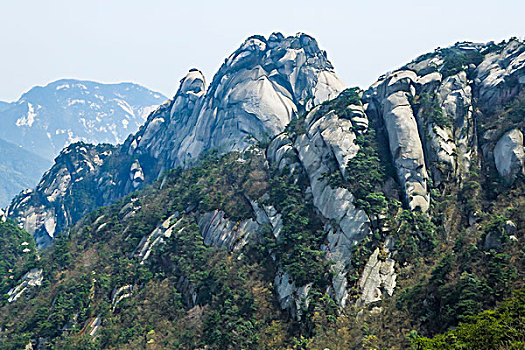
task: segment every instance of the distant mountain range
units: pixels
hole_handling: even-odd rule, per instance
[[[51,83],[43,87],[37,86],[24,93],[18,101],[12,103],[0,102],[0,119],[2,127],[0,129],[0,153],[2,157],[0,168],[2,176],[0,180],[0,206],[5,206],[13,196],[23,189],[34,186],[44,171],[63,148],[74,142],[81,141],[93,143],[110,143],[114,144],[123,142],[128,135],[137,131],[139,126],[143,124],[150,111],[167,99],[164,95],[132,83],[107,84],[69,79],[63,79]]]

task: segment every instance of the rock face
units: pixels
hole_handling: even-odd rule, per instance
[[[16,197],[8,210],[8,216],[19,220],[26,229],[34,234],[40,247],[46,246],[56,234],[94,208],[110,204],[119,198],[152,182],[164,171],[177,166],[192,166],[206,150],[217,149],[221,152],[246,149],[258,141],[271,140],[265,154],[270,170],[289,171],[296,184],[304,180],[307,195],[324,227],[326,239],[321,248],[333,265],[330,293],[342,308],[349,303],[351,259],[354,248],[375,232],[381,236],[384,232],[376,225],[378,217],[368,217],[365,211],[354,204],[355,196],[349,189],[332,183],[328,175],[338,172],[345,179],[349,162],[361,151],[356,139],[369,132],[369,124],[385,135],[388,150],[407,209],[426,213],[430,206],[430,178],[436,187],[447,180],[461,183],[472,167],[472,161],[481,152],[503,176],[512,179],[524,168],[523,136],[518,125],[497,141],[494,135],[502,135],[482,124],[479,128],[484,135],[478,140],[476,123],[479,107],[489,112],[491,103],[500,103],[521,92],[523,72],[521,44],[512,41],[499,49],[483,44],[462,43],[421,57],[398,70],[383,76],[366,91],[353,100],[337,99],[335,104],[322,102],[336,96],[343,88],[325,54],[319,49],[315,40],[304,34],[286,38],[277,33],[267,38],[256,36],[248,39],[228,58],[208,86],[202,73],[194,68],[182,80],[175,96],[152,112],[140,130],[118,147],[75,144],[65,149],[37,188]],[[231,252],[240,251],[264,229],[269,228],[278,241],[282,228],[282,216],[267,198],[249,199],[254,216],[238,222],[227,218],[221,209],[193,213],[206,245],[224,248]],[[358,306],[366,306],[393,294],[396,283],[394,248],[388,239],[382,247],[374,250],[356,286],[359,290]],[[308,303],[311,284],[298,286],[277,261],[275,288],[280,305],[298,319]],[[153,248],[176,231],[178,221],[172,216],[139,243],[135,255],[143,262],[148,259]],[[140,208],[128,202],[119,214],[124,221]],[[193,305],[197,297],[189,281],[182,277],[180,284],[190,294]],[[458,57],[467,61],[458,67],[452,65]],[[301,120],[301,127],[289,122]]]
[[[494,158],[497,171],[508,183],[512,183],[517,175],[520,173],[525,174],[525,156],[523,138],[523,133],[517,129],[512,129],[504,134],[498,141],[494,149]]]
[[[380,251],[380,248],[376,248],[370,257],[366,265],[359,281],[359,285],[361,289],[361,295],[358,300],[357,304],[363,306],[381,300],[384,292],[391,296],[393,295],[396,284],[395,261],[391,256],[391,240],[387,238],[387,241]]]
[[[372,105],[370,111],[375,112],[381,117],[387,131],[390,151],[396,168],[398,177],[405,194],[405,199],[410,209],[414,210],[418,208],[425,213],[429,209],[430,199],[427,189],[427,174],[422,141],[413,109],[409,101],[415,94],[415,84],[417,80],[417,74],[408,70],[402,70],[393,73],[374,84],[367,93],[367,97]]]
[[[178,228],[181,221],[181,219],[177,219],[178,214],[174,214],[168,218],[158,227],[154,230],[147,236],[143,237],[139,244],[132,255],[137,257],[140,261],[140,264],[143,264],[149,257],[154,247],[158,245],[163,244],[165,239],[169,239],[174,231]]]
[[[525,84],[525,44],[514,39],[502,44],[478,44],[465,42],[421,56],[397,71],[384,75],[365,92],[364,97],[367,116],[382,123],[389,140],[389,148],[408,207],[413,210],[417,208],[424,212],[428,210],[430,199],[426,183],[430,174],[434,183],[438,185],[445,179],[454,179],[460,183],[470,170],[473,157],[479,152],[478,144],[488,161],[493,162],[491,151],[498,140],[494,140],[495,129],[485,129],[494,115],[496,106],[500,106],[518,97]],[[475,123],[474,111],[478,108],[478,125],[483,133],[479,143]],[[498,157],[499,167],[503,167],[501,160],[512,157]]]
[[[287,309],[290,310],[291,316],[296,319],[300,320],[303,313],[308,307],[309,303],[309,299],[308,295],[312,285],[308,284],[304,286],[298,287],[295,284],[288,274],[281,269],[279,269],[275,277],[274,282],[278,296],[280,305],[283,310]]]
[[[524,70],[525,66],[525,45],[521,42],[512,38],[502,49],[491,52],[486,55],[475,71],[474,84],[475,82],[480,107],[486,110],[493,110],[496,106],[501,105],[513,98],[522,90],[525,83],[525,74]]]
[[[204,244],[210,246],[225,247],[230,251],[238,251],[247,244],[252,235],[256,235],[259,230],[259,224],[252,219],[245,220],[240,222],[234,222],[224,217],[224,212],[216,210],[199,216],[198,223],[201,233],[204,239]]]
[[[133,154],[147,153],[162,165],[155,170],[171,168],[180,165],[188,165],[202,152],[214,148],[223,152],[246,149],[251,144],[274,136],[283,131],[293,116],[324,101],[335,97],[344,89],[344,85],[336,76],[325,52],[321,51],[314,39],[304,34],[286,38],[276,32],[267,39],[261,36],[250,37],[223,64],[207,89],[204,77],[198,70],[191,70],[185,78],[181,80],[181,85],[170,106],[169,112],[149,118],[144,126],[129,143],[128,153]]]
[[[55,165],[50,171],[46,172],[37,187],[33,190],[26,190],[16,197],[7,210],[8,216],[17,218],[22,228],[33,234],[39,248],[47,246],[58,232],[80,219],[85,213],[86,207],[85,199],[93,195],[88,188],[82,188],[88,179],[92,179],[98,175],[101,167],[114,151],[114,147],[110,145],[101,145],[95,146],[88,144],[78,143],[67,148],[57,157]]]
[[[304,34],[285,38],[280,34],[273,34],[268,39],[259,36],[249,38],[225,62],[219,70],[208,88],[201,72],[193,68],[181,82],[180,87],[173,99],[160,106],[150,114],[146,122],[135,135],[130,136],[121,146],[111,150],[112,156],[99,156],[105,163],[88,168],[92,176],[73,176],[87,169],[78,162],[63,164],[61,156],[36,189],[14,199],[9,211],[11,217],[22,222],[26,229],[38,237],[40,247],[44,247],[55,234],[81,217],[70,215],[72,211],[86,213],[96,207],[108,205],[114,201],[154,180],[164,171],[180,165],[189,165],[203,152],[216,147],[222,152],[244,149],[252,144],[282,132],[293,116],[338,94],[343,88],[324,52],[320,50],[314,39]],[[80,195],[81,189],[90,189],[92,195],[78,208],[70,208],[67,199]],[[55,226],[51,233],[45,227],[46,219],[50,225],[54,219]],[[68,147],[63,153],[82,151],[74,147]],[[49,200],[49,193],[54,193],[54,200]]]
[[[9,296],[8,301],[10,303],[15,301],[22,296],[24,292],[28,291],[30,288],[34,287],[41,286],[43,281],[43,269],[32,269],[24,275],[20,280],[17,286],[8,291],[7,295]]]
[[[362,106],[350,105],[345,107],[352,110],[350,119],[339,117],[334,110],[328,110],[318,107],[313,109],[306,117],[305,123],[306,133],[297,136],[294,141],[289,134],[283,134],[275,138],[268,147],[267,157],[271,165],[280,169],[289,166],[292,171],[304,171],[309,180],[314,205],[326,221],[325,229],[328,233],[326,249],[328,259],[334,262],[333,292],[338,303],[344,307],[348,298],[347,281],[347,275],[349,267],[349,261],[353,247],[365,237],[371,234],[369,219],[364,211],[355,207],[353,194],[345,188],[337,187],[333,188],[323,174],[338,171],[344,174],[348,161],[358,153],[359,147],[354,141],[356,137],[354,126],[359,124],[361,132],[366,132],[367,120]],[[294,283],[290,282],[287,288],[277,285],[277,290],[288,291],[292,285],[297,289]],[[286,300],[286,296],[280,294],[281,299]],[[279,277],[276,281],[287,281]]]

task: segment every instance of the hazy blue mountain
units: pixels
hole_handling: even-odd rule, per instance
[[[82,141],[93,143],[122,143],[128,135],[137,131],[139,126],[143,124],[149,112],[167,99],[163,95],[136,84],[131,83],[105,84],[89,81],[84,81],[69,79],[63,79],[51,83],[43,87],[37,86],[24,93],[18,101],[8,104],[0,102],[0,118],[2,125],[0,132],[0,138],[21,146],[29,151],[51,160],[65,147],[73,142]]]
[[[6,206],[12,197],[17,194],[23,189],[34,187],[44,172],[51,165],[51,161],[47,160],[16,145],[0,139],[0,207]]]
[[[136,132],[139,126],[143,124],[149,112],[166,99],[163,95],[136,84],[129,83],[109,84],[68,79],[63,79],[49,84],[45,87],[37,86],[24,93],[18,101],[11,103],[0,101],[0,118],[2,127],[0,129],[0,176],[0,206],[6,206],[11,198],[22,190],[34,187],[44,172],[51,165],[54,158],[61,150],[72,142],[83,141],[94,143],[120,143],[130,134]]]
[[[0,101],[0,112],[5,110],[5,109],[9,108],[10,105],[11,104],[3,101]]]

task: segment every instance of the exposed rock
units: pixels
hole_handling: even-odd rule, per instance
[[[466,73],[463,71],[445,79],[439,89],[438,95],[442,102],[443,117],[451,121],[454,126],[453,128],[441,127],[433,124],[433,129],[437,130],[439,147],[434,150],[438,154],[437,161],[446,164],[448,164],[454,176],[466,176],[470,168],[471,159],[476,150],[474,143],[474,123],[472,115],[472,90],[469,84]]]
[[[494,158],[496,167],[501,177],[508,183],[512,183],[517,175],[520,173],[525,174],[525,156],[523,138],[523,133],[517,129],[512,129],[504,134],[497,143],[494,149]]]
[[[182,219],[176,220],[179,214],[177,213],[171,216],[167,219],[158,227],[154,230],[147,236],[143,237],[139,244],[132,255],[137,257],[140,261],[140,264],[142,264],[147,260],[151,253],[154,247],[159,244],[163,244],[165,239],[170,238],[174,230],[178,229],[180,222],[181,224]]]
[[[377,115],[383,120],[388,136],[390,150],[405,197],[408,207],[412,210],[419,208],[423,213],[429,209],[430,197],[427,188],[427,174],[423,146],[418,129],[418,125],[408,98],[413,97],[416,92],[415,87],[415,81],[417,81],[417,74],[411,71],[400,70],[391,74],[374,84],[365,94],[365,100],[369,105],[368,112]]]
[[[41,286],[43,281],[43,269],[32,269],[24,275],[20,280],[17,286],[9,290],[7,294],[9,296],[8,301],[10,303],[15,301],[22,296],[22,294],[28,290],[33,287]]]
[[[139,161],[137,160],[131,165],[130,172],[130,179],[134,188],[138,188],[144,181],[145,180],[143,171]]]
[[[119,288],[115,288],[112,292],[111,303],[113,310],[114,310],[123,299],[128,298],[133,295],[132,294],[134,289],[134,285],[129,285],[129,284],[123,286]]]
[[[304,286],[297,287],[291,278],[288,273],[279,268],[274,281],[280,304],[282,310],[288,309],[290,312],[292,317],[298,320],[302,318],[303,311],[307,309],[310,301],[308,296],[312,285],[308,284]]]
[[[207,89],[203,73],[193,68],[181,82],[180,87],[172,100],[161,105],[150,114],[146,122],[135,135],[130,136],[125,143],[115,149],[108,146],[107,150],[97,149],[100,162],[95,162],[94,146],[69,147],[57,158],[56,163],[39,185],[30,195],[16,198],[10,206],[9,216],[23,223],[24,228],[36,236],[40,248],[46,247],[56,234],[79,219],[93,208],[108,205],[158,178],[164,171],[180,165],[187,166],[194,162],[202,152],[215,148],[223,152],[246,149],[250,145],[281,133],[293,116],[337,95],[345,87],[335,74],[332,66],[314,39],[304,34],[284,38],[281,34],[273,34],[268,39],[258,36],[249,38],[224,62]],[[92,161],[83,165],[75,158],[82,158],[85,152]],[[84,198],[81,203],[73,203],[72,198]],[[44,226],[46,219],[51,232]],[[90,189],[91,193],[84,194],[85,189]]]
[[[387,239],[387,241],[382,249],[376,248],[370,257],[366,265],[359,281],[359,286],[362,292],[357,304],[363,306],[378,301],[382,300],[382,296],[385,291],[388,295],[392,296],[396,285],[395,262],[391,255],[389,246],[390,239]]]
[[[344,306],[348,296],[346,276],[349,267],[348,262],[354,245],[371,233],[369,225],[369,220],[364,211],[355,207],[353,203],[354,197],[349,191],[343,188],[332,188],[323,176],[324,173],[330,173],[334,171],[340,171],[344,174],[348,161],[356,155],[360,147],[354,143],[356,136],[353,131],[353,121],[367,126],[366,117],[361,106],[350,105],[357,112],[351,114],[350,120],[338,117],[333,111],[324,115],[319,107],[314,109],[306,116],[307,133],[298,136],[295,142],[287,141],[285,134],[277,136],[269,145],[267,154],[270,162],[274,166],[281,168],[286,164],[296,169],[304,169],[309,180],[314,204],[327,221],[332,220],[336,221],[337,227],[327,226],[328,236],[327,259],[334,261],[334,273],[333,283],[334,293],[339,305]],[[301,164],[296,164],[297,157]],[[275,281],[284,281],[280,278]],[[289,290],[283,286],[283,290]]]
[[[478,96],[478,104],[485,110],[493,110],[496,106],[501,105],[513,98],[522,90],[524,83],[520,83],[520,79],[525,76],[525,45],[517,40],[510,40],[508,44],[500,51],[495,51],[486,55],[482,63],[475,69],[475,82],[477,86]],[[505,86],[504,82],[517,81],[516,85],[512,84]]]
[[[39,249],[44,248],[48,245],[57,233],[78,220],[85,214],[85,210],[82,206],[87,204],[73,199],[72,195],[77,185],[81,191],[85,190],[79,184],[90,178],[91,182],[99,173],[102,166],[115,149],[110,145],[103,145],[95,146],[81,143],[77,143],[63,150],[61,154],[57,157],[55,166],[45,174],[35,190],[28,190],[23,192],[13,200],[7,211],[9,216],[18,220],[22,228],[34,235]],[[78,192],[77,196],[96,196],[96,194]]]
[[[197,293],[191,284],[191,282],[185,277],[181,276],[177,282],[176,286],[178,290],[182,291],[182,295],[185,299],[186,304],[193,306],[196,306],[197,297],[198,297]]]
[[[240,222],[231,221],[225,217],[224,212],[216,210],[214,211],[203,214],[198,217],[198,224],[202,235],[204,239],[204,243],[209,246],[225,247],[230,251],[237,251],[246,245],[251,237],[259,231],[259,226],[257,222],[252,219],[244,220]]]
[[[88,326],[88,334],[93,338],[100,329],[101,325],[101,319],[100,315],[97,315]]]
[[[267,224],[271,226],[273,236],[278,240],[282,227],[282,216],[272,205],[268,205],[260,204],[248,198],[256,216],[257,223],[261,226]]]
[[[163,167],[157,167],[154,171],[191,163],[202,152],[215,147],[223,152],[246,149],[249,145],[282,132],[293,116],[299,112],[312,107],[336,96],[345,87],[335,75],[333,68],[323,52],[319,49],[314,39],[304,34],[286,38],[279,34],[274,34],[267,39],[260,36],[250,37],[229,57],[218,71],[208,89],[206,89],[204,77],[196,70],[192,70],[181,82],[181,86],[171,105],[169,116],[164,114],[149,118],[146,124],[129,143],[129,153],[147,152],[162,163]]]

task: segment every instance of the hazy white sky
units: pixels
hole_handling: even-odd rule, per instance
[[[288,36],[300,31],[314,36],[328,55],[341,79],[348,85],[365,87],[386,71],[391,70],[438,46],[447,46],[458,41],[499,41],[512,36],[525,37],[525,0],[441,0],[427,1],[393,0],[290,1],[282,0],[236,1],[102,0],[0,0],[0,100],[13,101],[34,85],[42,85],[61,78],[89,79],[105,82],[133,81],[172,97],[180,80],[191,67],[202,69],[209,81],[226,57],[242,43],[245,38],[253,34],[269,35],[276,30]]]

